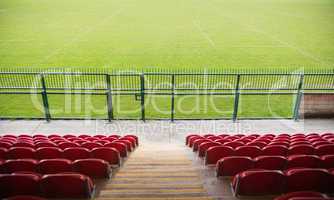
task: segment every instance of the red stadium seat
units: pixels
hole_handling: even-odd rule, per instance
[[[62,138],[60,135],[56,134],[52,134],[47,137],[49,138],[51,139],[52,138]]]
[[[78,136],[78,138],[82,138],[83,139],[91,137],[91,136],[86,134],[82,134]]]
[[[1,137],[6,138],[12,138],[16,139],[18,137],[16,135],[10,134],[6,134]]]
[[[59,147],[57,145],[51,142],[39,142],[35,144],[35,148],[48,147]]]
[[[213,142],[216,142],[222,144],[226,143],[227,142],[232,142],[232,140],[228,139],[218,139]]]
[[[73,138],[77,138],[77,136],[71,134],[67,134],[62,137],[66,139]]]
[[[316,147],[323,145],[330,145],[334,144],[328,141],[315,141],[317,142],[312,142],[312,144],[315,148]]]
[[[70,160],[64,159],[46,159],[40,161],[37,166],[38,172],[42,174],[51,174],[67,172],[72,172],[72,163]]]
[[[10,159],[26,159],[26,158],[30,159],[34,159],[35,157],[35,150],[33,148],[25,147],[13,147],[9,149],[7,153],[7,158]]]
[[[61,158],[63,157],[63,153],[62,149],[55,147],[41,147],[36,150],[36,158],[40,160],[45,159],[50,159]]]
[[[39,185],[40,177],[36,175],[30,174],[3,174],[1,175],[0,176],[0,198],[18,195],[38,195],[40,191],[39,189]]]
[[[137,144],[136,139],[131,137],[122,137],[117,140],[122,140],[129,141],[130,142],[133,149],[136,148]]]
[[[234,149],[240,146],[244,146],[244,143],[239,141],[240,142],[233,142],[235,141],[231,142],[224,143],[224,146],[228,146],[234,148]]]
[[[193,144],[193,152],[197,152],[198,150],[199,145],[205,142],[213,142],[211,140],[207,139],[197,139],[199,140],[195,140]]]
[[[322,163],[322,167],[326,169],[329,169],[334,168],[334,154],[332,155],[325,155],[321,157]]]
[[[137,136],[133,135],[126,135],[122,137],[125,138],[131,138],[135,139],[136,143],[136,146],[140,145],[139,144],[139,138]]]
[[[206,139],[204,137],[200,136],[193,136],[189,138],[188,145],[191,149],[192,148],[195,141],[199,139]]]
[[[62,142],[58,144],[58,147],[62,149],[64,149],[74,147],[81,147],[77,144],[72,142]]]
[[[50,198],[91,198],[95,187],[93,183],[90,178],[84,175],[78,174],[72,173],[74,174],[58,174],[46,175],[42,177],[40,185],[43,195],[44,196]]]
[[[0,140],[0,148],[4,148],[8,149],[12,147],[12,143],[11,143],[7,141],[2,140],[1,142]]]
[[[331,175],[327,170],[323,169],[300,168],[299,168],[294,168],[296,169],[290,169],[286,171],[287,181],[287,190],[290,192],[299,191],[303,191],[308,190],[320,192],[328,192],[331,181]]]
[[[7,149],[5,148],[1,148],[0,146],[0,159],[6,159]]]
[[[271,155],[276,156],[286,156],[288,152],[288,148],[284,146],[280,145],[269,145],[265,147],[262,150],[262,155],[266,155],[271,156]]]
[[[318,197],[294,197],[289,199],[290,200],[334,200],[334,198],[330,198]]]
[[[253,158],[242,156],[230,156],[232,157],[227,157],[220,159],[217,163],[216,172],[218,177],[219,176],[233,176],[243,171],[254,168],[254,161],[251,159]]]
[[[102,145],[98,143],[92,142],[86,142],[82,144],[81,143],[81,147],[91,150],[94,148],[101,147],[102,147]]]
[[[15,143],[11,146],[14,147],[26,147],[35,148],[35,145],[33,143],[25,142],[18,142],[16,143]]]
[[[331,145],[321,145],[316,147],[315,150],[315,154],[320,156],[325,155],[330,155],[334,154],[334,144],[329,144]]]
[[[118,150],[114,148],[108,147],[98,147],[100,148],[96,148],[91,151],[92,157],[93,158],[101,159],[106,161],[110,163],[112,165],[120,165],[121,157],[120,159],[120,154]]]
[[[299,154],[312,155],[314,154],[314,147],[310,145],[296,145],[294,146],[290,146],[288,154],[291,155]]]
[[[293,168],[314,168],[321,167],[322,159],[321,161],[320,157],[313,155],[292,155],[288,157],[287,160],[288,161],[287,166],[288,169]]]
[[[217,136],[211,136],[206,139],[208,139],[214,141],[218,139],[221,139],[221,137]]]
[[[99,140],[97,141],[96,142],[96,143],[101,144],[103,146],[105,144],[111,142],[107,140]],[[81,144],[82,144],[82,143],[81,142]]]
[[[115,149],[119,152],[121,157],[127,157],[127,150],[126,145],[125,145],[121,143],[115,142],[111,142],[113,143],[108,143],[103,146],[106,147],[110,147]]]
[[[253,142],[247,143],[247,146],[256,146],[260,148],[262,148],[268,145],[264,142],[258,141]]]
[[[257,157],[257,156],[261,155],[262,151],[261,148],[260,148],[256,146],[240,146],[235,149],[235,155],[238,156],[247,156],[253,158]]]
[[[257,195],[265,195],[280,194],[284,191],[284,187],[286,180],[285,176],[281,171],[271,170],[251,170],[245,171],[240,173],[235,176],[232,183],[232,187],[234,191],[235,195],[250,195],[248,196]]]
[[[18,159],[14,160],[7,160],[2,166],[5,172],[7,173],[11,173],[15,172],[24,171],[34,172],[36,171],[36,167],[38,162],[36,160],[32,159]]]
[[[125,140],[121,140],[117,139],[119,140],[113,141],[115,142],[124,144],[126,147],[127,151],[131,152],[132,150],[132,143],[129,141]]]
[[[109,137],[120,138],[121,136],[116,134],[112,134],[107,137]]]
[[[327,196],[325,194],[317,192],[309,191],[299,191],[297,192],[293,192],[285,194],[282,195],[274,199],[275,200],[290,200],[291,198],[298,197],[318,197],[327,198]]]
[[[101,139],[108,137],[107,136],[99,134],[97,135],[92,136],[99,139]]]
[[[75,147],[71,148],[66,148],[63,152],[63,157],[65,158],[73,161],[79,159],[86,159],[91,157],[90,152],[88,149],[81,147]]]
[[[272,170],[281,170],[285,169],[287,163],[287,159],[285,157],[281,156],[259,156],[254,159],[255,163],[255,168],[261,169]]]
[[[204,157],[206,153],[207,150],[212,147],[219,146],[223,146],[219,143],[213,142],[204,142],[206,143],[201,143],[203,144],[199,145],[199,148],[198,153],[199,157]]]
[[[217,146],[213,147],[210,147],[207,151],[205,157],[205,164],[215,164],[222,158],[232,156],[234,155],[234,151],[232,147],[222,146]]]
[[[200,135],[196,134],[189,134],[191,135],[187,135],[186,138],[185,144],[188,146],[189,145],[189,141],[191,137],[197,137]]]
[[[48,200],[41,197],[35,196],[21,195],[17,195],[19,196],[14,196],[7,198],[3,199],[6,200]]]
[[[292,142],[291,141],[290,146],[303,145],[311,145],[312,147],[312,143],[307,141],[295,141],[297,142]]]
[[[92,178],[110,178],[111,173],[111,169],[108,162],[104,160],[100,159],[81,159],[74,161],[72,165],[75,172],[86,175]]]
[[[20,195],[16,195],[18,196],[14,196],[3,199],[6,200],[48,200],[41,197],[36,196]]]

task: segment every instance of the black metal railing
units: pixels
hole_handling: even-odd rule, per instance
[[[44,112],[44,118],[48,121],[52,119],[62,119],[53,117],[50,112],[49,95],[102,95],[106,97],[107,119],[110,121],[118,118],[114,118],[113,96],[132,95],[140,102],[140,119],[145,121],[147,118],[145,114],[145,99],[151,95],[161,95],[170,97],[170,120],[175,121],[175,97],[184,95],[203,96],[211,96],[217,95],[234,97],[233,104],[233,111],[231,119],[235,122],[238,118],[239,103],[241,95],[293,95],[296,97],[293,107],[293,114],[292,119],[298,120],[301,101],[304,94],[334,94],[334,74],[322,74],[318,73],[308,74],[295,73],[289,74],[267,74],[255,73],[233,74],[229,73],[221,74],[209,73],[205,74],[187,73],[116,73],[112,74],[100,73],[81,73],[45,72],[41,73],[19,72],[0,72],[0,95],[6,95],[34,94],[41,95]],[[0,116],[3,119],[7,117]]]

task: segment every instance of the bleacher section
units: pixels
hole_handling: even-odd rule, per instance
[[[283,200],[287,199],[292,200],[302,199],[304,200],[309,199],[329,199],[324,193],[329,194],[334,194],[334,133],[326,133],[322,134],[312,133],[310,134],[281,134],[277,135],[273,134],[263,134],[265,135],[253,134],[246,135],[240,134],[223,134],[217,135],[209,134],[203,135],[193,134],[186,136],[186,145],[191,148],[199,157],[204,159],[205,166],[216,165],[216,177],[232,177],[231,182],[232,191],[237,197],[242,196],[256,196],[285,194],[285,196],[278,197],[276,200]]]
[[[97,135],[93,136],[85,135],[48,135],[22,135],[16,136],[12,134],[8,134],[0,137],[0,198],[5,198],[17,200],[23,199],[26,200],[42,199],[37,196],[48,198],[90,198],[94,196],[95,190],[94,179],[107,179],[111,177],[112,169],[120,166],[124,158],[138,146],[138,137],[131,135],[120,136],[118,135]]]

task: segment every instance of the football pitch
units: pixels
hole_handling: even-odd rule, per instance
[[[56,68],[60,70],[69,69],[84,70],[88,69],[103,70],[185,71],[213,69],[217,69],[221,72],[265,72],[272,70],[298,72],[334,72],[334,1],[330,0],[140,0],[50,0],[0,0],[0,71]],[[233,112],[234,96],[190,97],[176,97],[175,113],[177,118],[198,117],[208,118],[223,117],[230,118]],[[87,115],[103,119],[106,115],[106,100],[104,96],[50,95],[49,100],[53,116],[83,117]],[[243,96],[240,100],[239,117],[291,117],[296,95],[268,95],[266,96]],[[28,95],[0,95],[0,116],[17,116],[42,117],[41,98]],[[146,112],[147,118],[170,118],[170,97],[161,95],[148,98]],[[140,102],[136,101],[132,95],[114,99],[115,116],[136,118],[140,117]]]
[[[27,67],[66,67],[71,66],[84,67],[141,68],[148,67],[173,68],[186,67],[190,68],[223,67],[275,68],[280,67],[303,68],[333,68],[334,60],[334,1],[330,0],[152,0],[55,0],[51,1],[39,0],[0,0],[0,62],[1,66],[12,67],[22,66]]]

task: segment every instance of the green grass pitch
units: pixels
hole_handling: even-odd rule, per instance
[[[40,69],[72,67],[79,69],[93,68],[97,70],[102,69],[130,70],[137,69],[178,70],[182,68],[186,70],[205,69],[263,71],[270,69],[286,69],[290,71],[334,71],[334,1],[330,0],[140,0],[50,0],[0,0],[0,70],[36,68]],[[295,96],[244,96],[241,98],[240,117],[262,117],[291,116]],[[222,111],[218,112],[208,104],[204,97],[182,100],[177,109],[176,117],[230,117],[232,112],[233,98],[217,96],[213,100]],[[95,97],[89,100],[92,108],[85,108],[86,97],[66,99],[64,96],[54,95],[50,97],[50,106],[55,109],[52,116],[87,116],[86,112],[95,117],[106,117],[106,112],[97,112],[98,108],[106,106],[104,97]],[[0,116],[43,116],[28,95],[0,95]],[[115,115],[135,117],[140,116],[139,104],[132,96],[113,101],[119,110],[115,110]],[[170,110],[169,98],[152,96],[146,110],[148,117],[169,117],[168,113],[156,111]],[[132,114],[123,114],[122,110],[135,110]],[[63,108],[66,102],[70,101],[71,108]],[[195,105],[198,109],[190,112]]]

